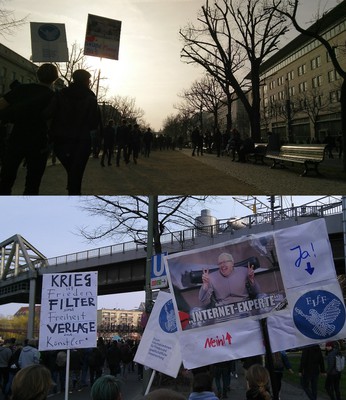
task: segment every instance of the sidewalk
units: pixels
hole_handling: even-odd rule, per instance
[[[101,167],[100,159],[90,158],[85,173],[82,186],[82,195],[147,195],[151,194],[182,195],[186,194],[201,195],[252,195],[269,194],[314,195],[339,195],[346,192],[346,173],[342,173],[342,160],[337,158],[325,160],[320,167],[323,176],[319,177],[312,173],[305,177],[298,176],[302,171],[302,165],[297,165],[283,169],[271,169],[269,161],[264,165],[245,163],[232,162],[229,156],[218,157],[214,154],[208,154],[192,157],[190,149],[177,150],[152,151],[149,158],[140,157],[137,165],[131,162],[127,166],[123,161],[120,167],[112,166]],[[41,183],[40,195],[67,195],[66,186],[66,174],[62,166],[58,163],[52,167],[50,159]],[[13,189],[13,194],[18,195],[23,193],[25,174],[25,168],[20,167],[17,180]],[[339,179],[334,178],[339,175]]]
[[[203,195],[232,194],[230,193],[247,194],[256,192],[255,186],[243,182],[235,177],[231,177],[226,173],[216,168],[201,163],[178,150],[157,151],[152,151],[149,158],[140,157],[136,166],[132,161],[127,165],[121,160],[120,167],[112,166],[101,167],[100,159],[90,158],[87,165],[82,186],[82,195],[139,195],[160,194],[185,195],[183,194]],[[54,167],[49,159],[42,181],[40,191],[40,195],[67,195],[66,186],[66,174],[59,162]],[[26,169],[21,167],[12,193],[19,196],[23,193]]]

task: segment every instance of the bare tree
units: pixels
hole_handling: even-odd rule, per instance
[[[336,49],[345,52],[346,48],[344,43],[335,43],[326,39],[323,34],[326,28],[340,16],[343,17],[346,13],[346,2],[344,1],[337,6],[334,11],[326,12],[322,14],[323,19],[318,14],[316,22],[307,29],[303,28],[298,22],[299,8],[299,0],[272,0],[272,9],[289,19],[296,30],[300,33],[308,37],[316,39],[324,46],[327,51],[335,69],[342,79],[340,103],[341,105],[341,120],[343,139],[343,168],[346,172],[346,90],[346,70],[341,65],[336,53]]]
[[[277,50],[280,37],[286,33],[289,28],[284,24],[285,18],[275,13],[273,9],[267,7],[267,0],[250,0],[246,1],[216,0],[212,7],[208,4],[210,0],[206,0],[198,20],[201,26],[196,27],[192,24],[179,32],[185,43],[182,53],[182,57],[200,65],[218,80],[224,89],[229,101],[232,97],[226,93],[232,87],[239,99],[243,104],[249,116],[252,137],[256,141],[260,141],[260,65],[271,53]],[[248,89],[238,71],[245,65],[250,69],[249,77],[251,84],[251,100],[248,95]]]
[[[8,35],[13,35],[16,31],[16,29],[22,26],[27,23],[27,17],[22,18],[18,19],[15,18],[14,12],[15,11],[6,9],[4,6],[5,1],[0,0],[0,34],[3,38],[4,37]]]
[[[110,103],[119,113],[122,119],[126,119],[132,122],[140,123],[145,114],[144,110],[137,106],[136,107],[136,102],[135,98],[133,98],[126,96],[122,96],[118,95],[111,98]]]
[[[223,100],[225,97],[224,92],[218,81],[213,76],[206,74],[203,78],[194,82],[189,89],[183,91],[180,97],[182,97],[192,109],[195,109],[196,113],[199,113],[201,122],[201,130],[203,127],[203,111],[209,112],[213,115],[214,121],[214,132],[218,127],[218,113],[220,109],[224,104]]]
[[[92,216],[103,216],[106,222],[104,225],[90,231],[85,227],[80,228],[80,234],[90,241],[93,241],[108,237],[120,239],[120,240],[129,235],[136,243],[146,244],[148,224],[149,198],[145,196],[94,196],[85,199],[82,208]],[[155,253],[161,253],[161,237],[164,233],[168,233],[172,228],[194,226],[194,217],[191,212],[196,204],[205,202],[208,196],[155,196],[156,198],[153,233]]]

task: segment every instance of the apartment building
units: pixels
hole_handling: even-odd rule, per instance
[[[319,41],[300,34],[261,65],[261,119],[263,138],[268,130],[278,133],[283,141],[302,143],[323,141],[327,134],[336,137],[341,130],[341,112],[340,99],[342,79],[336,71],[324,46]],[[319,29],[325,39],[331,44],[342,67],[346,69],[346,1],[343,1],[310,27],[309,29]]]
[[[112,309],[101,309],[97,310],[97,328],[99,335],[104,337],[106,339],[110,339],[116,334],[124,338],[129,337],[134,337],[141,329],[141,321],[144,305],[136,310]]]

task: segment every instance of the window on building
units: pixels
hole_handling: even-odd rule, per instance
[[[284,84],[284,77],[282,76],[278,78],[277,77],[277,82],[278,86],[280,86]]]
[[[313,70],[321,66],[321,58],[322,57],[319,56],[315,57],[315,58],[311,60],[311,69]]]
[[[320,76],[314,76],[316,77],[312,78],[312,87],[315,88],[320,87],[322,84],[322,75],[318,75]]]
[[[293,70],[287,73],[287,77],[288,81],[290,81],[294,79],[294,72]]]
[[[289,89],[289,94],[290,96],[294,96],[295,94],[295,87],[294,86],[290,86]]]
[[[340,90],[334,90],[336,91],[331,91],[329,95],[330,101],[331,103],[335,103],[340,101],[340,94],[341,94]]]
[[[303,93],[303,92],[307,91],[307,83],[306,81],[304,82],[299,83],[299,93]]]
[[[7,69],[6,67],[2,67],[1,69],[0,67],[0,77],[1,77],[5,78],[7,74]]]
[[[298,76],[304,75],[306,72],[306,64],[304,64],[298,67]]]

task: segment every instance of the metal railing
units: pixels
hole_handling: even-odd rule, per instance
[[[298,217],[324,217],[342,212],[342,202],[338,201],[331,204],[311,205],[307,205],[265,212],[257,214],[253,214],[243,217],[235,219],[223,219],[218,221],[216,225],[197,227],[165,234],[161,235],[161,244],[174,244],[179,243],[183,251],[185,241],[192,241],[201,234],[213,237],[228,232],[231,234],[243,227],[247,227],[251,229],[252,226],[284,220],[293,219],[297,220]],[[128,251],[145,251],[145,244],[137,243],[133,241],[126,242],[70,254],[63,255],[47,259],[47,265],[52,266],[64,264],[72,262],[78,262],[109,255],[124,253]]]

